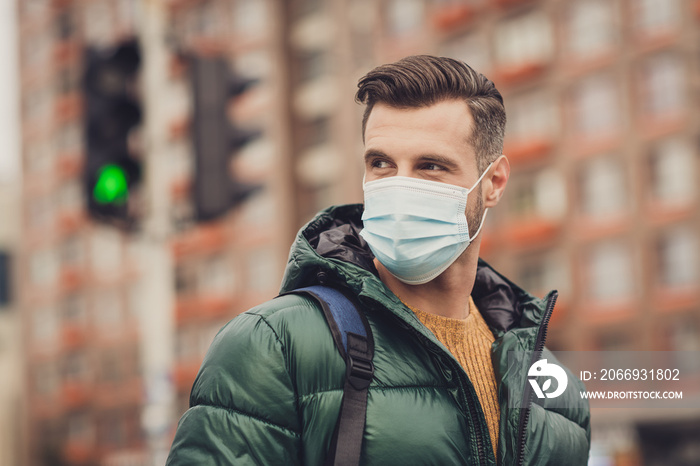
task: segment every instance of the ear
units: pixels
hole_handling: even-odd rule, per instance
[[[494,161],[489,173],[484,179],[483,188],[484,202],[484,206],[488,208],[495,207],[498,203],[504,192],[509,178],[510,170],[510,165],[505,155],[501,155],[496,161]]]

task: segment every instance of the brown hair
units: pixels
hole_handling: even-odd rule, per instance
[[[366,104],[362,124],[362,134],[364,139],[366,124],[374,105],[379,102],[395,108],[415,108],[426,107],[448,99],[463,99],[469,107],[474,123],[474,128],[468,142],[474,147],[477,161],[477,168],[481,172],[502,153],[506,118],[502,96],[491,81],[464,63],[455,59],[425,55],[417,55],[404,58],[394,63],[382,65],[372,70],[359,80],[356,102]]]

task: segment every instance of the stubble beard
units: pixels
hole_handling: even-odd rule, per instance
[[[479,229],[484,213],[484,203],[483,199],[481,195],[481,184],[480,182],[476,189],[473,190],[473,192],[478,193],[476,207],[467,214],[467,219],[469,230],[470,239],[474,240],[474,236]]]

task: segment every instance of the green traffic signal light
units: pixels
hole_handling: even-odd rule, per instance
[[[121,166],[110,164],[101,168],[98,175],[98,178],[93,190],[93,199],[100,204],[112,204],[123,205],[126,201],[128,197],[128,185],[126,172]]]

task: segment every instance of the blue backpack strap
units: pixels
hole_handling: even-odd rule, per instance
[[[351,333],[362,336],[366,338],[368,333],[359,311],[353,302],[341,292],[335,288],[319,285],[297,289],[292,293],[301,293],[309,295],[320,303],[335,339],[340,338],[340,348],[341,353],[345,358],[348,345],[348,334]]]
[[[325,286],[316,285],[295,290],[285,294],[302,294],[310,297],[319,303],[330,328],[336,346],[346,362],[346,374],[343,397],[339,416],[324,466],[356,466],[360,464],[360,457],[365,424],[368,388],[373,377],[374,367],[372,362],[374,347],[371,331],[367,321],[354,302],[339,290]]]

